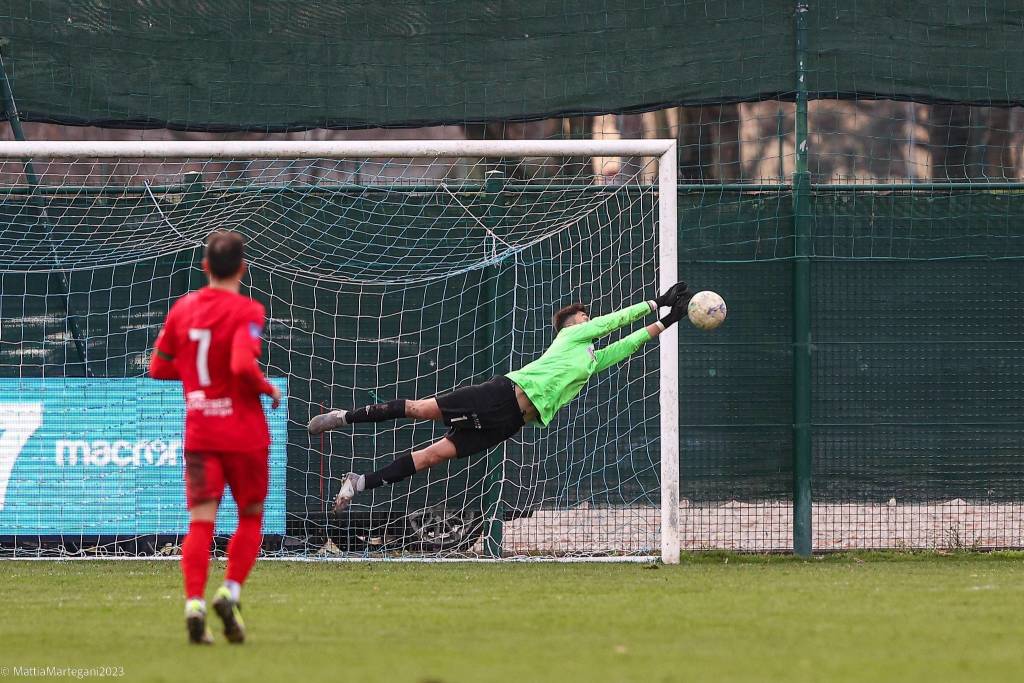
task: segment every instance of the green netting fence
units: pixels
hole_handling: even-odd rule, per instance
[[[75,125],[103,126],[88,135],[134,139],[231,137],[241,131],[273,137],[388,137],[392,127],[427,127],[400,135],[451,137],[675,137],[679,143],[679,271],[696,284],[721,292],[731,306],[726,329],[681,348],[681,493],[691,512],[684,519],[684,547],[760,550],[898,547],[1024,547],[1024,157],[1024,64],[1019,57],[1024,8],[1008,0],[978,0],[908,5],[877,0],[620,3],[567,2],[473,3],[269,3],[236,1],[169,10],[160,3],[138,3],[129,11],[109,3],[25,1],[0,8],[0,47],[28,136],[81,136]],[[6,376],[31,376],[35,361],[82,373],[56,276],[4,273],[0,356]],[[113,268],[71,278],[72,307],[84,319],[139,305],[159,309],[198,280],[185,253],[180,261]],[[513,179],[551,181],[587,170],[596,185],[645,184],[644,159],[534,159],[505,169]],[[366,176],[357,162],[349,170],[355,206],[368,185],[481,181],[499,163],[394,168]],[[98,339],[124,339],[124,350],[104,355],[100,371],[133,377],[156,329],[133,329],[126,317],[122,328],[94,332]],[[304,447],[291,453],[295,491],[316,488],[319,465]],[[167,268],[172,288],[148,295],[118,290],[117,282],[159,279],[145,268]],[[137,304],[98,298],[92,287],[119,296],[152,297]],[[290,504],[295,525],[304,519],[298,499]],[[10,221],[12,199],[0,202]]]

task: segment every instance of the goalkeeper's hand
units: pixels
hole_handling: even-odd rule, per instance
[[[689,290],[688,286],[685,282],[680,281],[668,289],[665,293],[654,299],[655,303],[659,308],[664,307],[673,307],[679,300],[685,299],[687,303],[694,293]]]
[[[666,329],[681,320],[686,314],[689,301],[689,297],[682,297],[673,304],[668,314],[661,318],[659,321]]]

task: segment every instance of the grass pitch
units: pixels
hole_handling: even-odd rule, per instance
[[[1009,681],[1024,678],[1024,553],[998,553],[987,555],[843,555],[810,560],[722,555],[687,556],[679,567],[601,564],[360,564],[263,562],[258,564],[242,599],[250,638],[244,646],[229,646],[222,638],[211,648],[189,647],[185,641],[178,565],[173,562],[0,562],[0,593],[6,612],[0,623],[0,675],[16,681],[14,667],[123,667],[128,681],[390,681],[435,682],[516,681]],[[220,583],[224,563],[214,563],[211,587]]]

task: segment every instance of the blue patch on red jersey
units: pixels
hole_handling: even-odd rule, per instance
[[[262,335],[262,327],[256,323],[250,322],[248,326],[249,328],[249,333],[252,338],[256,340],[260,339]]]

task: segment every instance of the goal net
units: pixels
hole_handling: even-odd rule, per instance
[[[336,557],[626,557],[661,555],[678,562],[677,339],[675,329],[597,377],[545,428],[528,426],[502,446],[360,495],[341,516],[329,510],[345,472],[369,472],[444,435],[444,425],[410,420],[361,425],[310,438],[305,423],[324,411],[392,400],[430,397],[516,369],[540,355],[552,340],[551,313],[561,306],[581,301],[599,315],[651,298],[675,280],[675,157],[672,141],[381,143],[7,143],[0,159],[0,543],[4,555],[34,556],[174,554],[187,525],[182,480],[181,430],[184,411],[180,385],[146,378],[149,352],[172,301],[205,283],[200,264],[204,240],[212,230],[233,229],[246,236],[249,270],[242,291],[266,305],[263,369],[287,397],[280,411],[266,411],[272,434],[270,494],[265,509],[265,548],[270,554]],[[226,501],[216,527],[221,543],[234,527],[234,505]],[[654,318],[606,337],[605,344]]]

